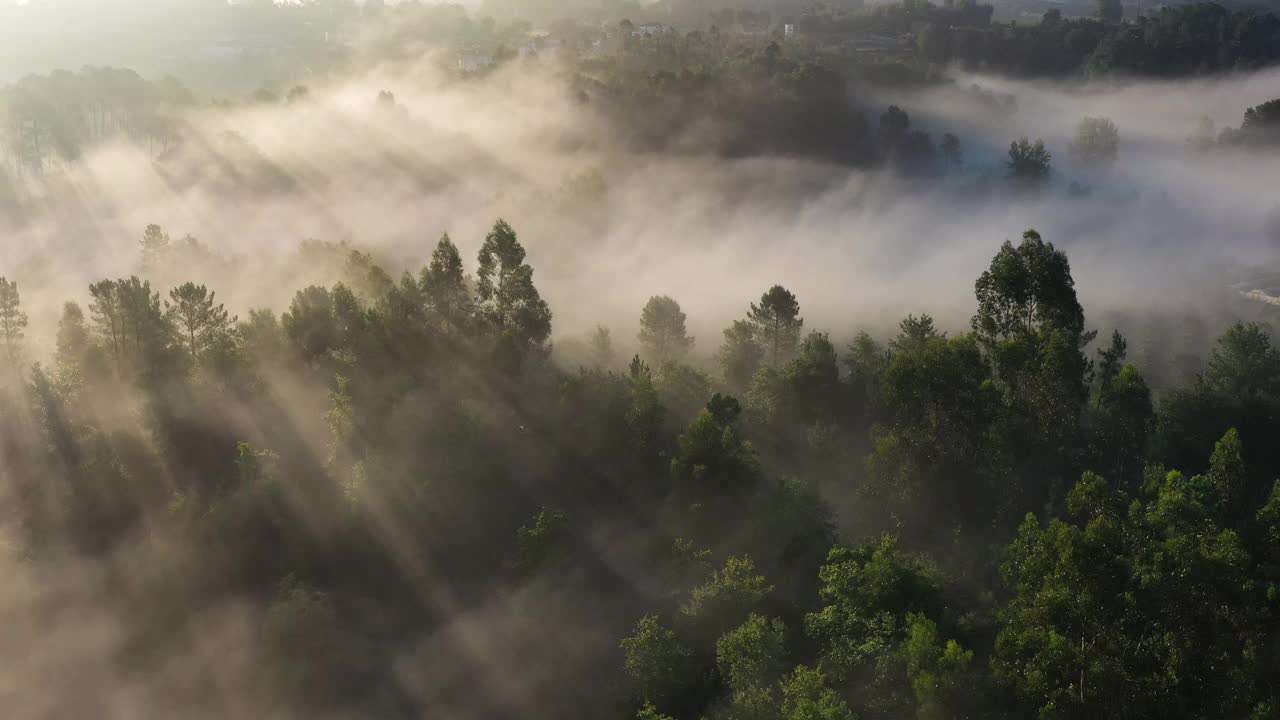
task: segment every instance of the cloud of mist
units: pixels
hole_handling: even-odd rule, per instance
[[[1002,242],[1032,226],[1069,253],[1081,298],[1094,325],[1101,312],[1204,307],[1229,301],[1228,283],[1275,257],[1263,229],[1280,163],[1277,154],[1199,153],[1186,145],[1206,114],[1220,126],[1237,124],[1244,108],[1271,99],[1280,71],[1226,79],[1105,86],[1056,85],[968,75],[935,89],[858,96],[870,113],[895,102],[911,113],[914,127],[959,135],[966,154],[965,172],[932,185],[812,160],[772,157],[726,159],[705,153],[638,153],[588,105],[576,103],[553,65],[515,65],[484,80],[458,81],[426,64],[375,68],[313,88],[304,102],[201,108],[185,115],[182,144],[160,154],[124,141],[94,148],[79,162],[52,169],[45,176],[10,175],[0,198],[0,273],[19,282],[32,319],[29,335],[36,356],[50,348],[63,301],[86,301],[89,282],[139,272],[139,240],[146,224],[159,223],[178,241],[189,232],[223,260],[168,269],[153,279],[161,290],[188,279],[209,284],[234,313],[265,305],[281,310],[300,286],[334,281],[331,270],[301,261],[298,244],[309,237],[368,249],[393,272],[418,270],[442,232],[450,232],[473,271],[476,250],[495,218],[504,217],[520,232],[541,291],[555,313],[556,338],[571,338],[602,322],[625,344],[635,334],[640,307],[650,295],[668,294],[681,301],[704,357],[717,348],[720,330],[772,284],[781,283],[798,294],[808,326],[844,336],[861,327],[885,331],[907,312],[931,312],[948,328],[964,328],[973,309],[973,283]],[[259,629],[267,620],[250,600],[194,611],[155,656],[132,658],[137,626],[120,619],[126,608],[146,607],[147,587],[167,564],[199,560],[141,543],[124,549],[114,561],[148,572],[61,565],[51,578],[21,559],[0,554],[0,569],[10,580],[0,598],[0,617],[16,636],[0,646],[9,673],[0,691],[14,717],[60,717],[77,711],[102,717],[246,717],[278,704],[274,676],[260,676]],[[446,598],[432,598],[448,622],[395,664],[407,693],[448,717],[477,717],[476,692],[505,713],[550,702],[546,689],[591,682],[587,660],[532,667],[526,660],[578,642],[593,648],[577,657],[591,659],[613,648],[615,640],[592,627],[555,637],[565,618],[595,611],[576,606],[569,590],[539,588],[511,599],[459,608]],[[1054,155],[1054,187],[1040,197],[1013,196],[1003,188],[1001,162],[1010,139],[1043,137]],[[1121,155],[1114,174],[1093,178],[1071,166],[1067,144],[1084,115],[1106,115],[1121,128]],[[319,456],[324,399],[281,385],[274,389]],[[140,580],[104,602],[96,597],[107,574]],[[599,174],[606,192],[582,194],[574,180]],[[1088,198],[1070,197],[1065,186],[1075,179],[1093,188]],[[76,679],[65,694],[49,691],[49,678]],[[395,93],[395,107],[377,102],[380,91]],[[120,429],[144,436],[129,416]],[[204,705],[212,686],[223,705]]]
[[[562,337],[603,321],[630,335],[638,309],[650,294],[669,294],[680,300],[709,352],[720,329],[766,287],[780,282],[797,292],[811,325],[841,333],[910,311],[931,311],[953,327],[967,320],[973,282],[1001,241],[1031,226],[1069,252],[1085,307],[1192,302],[1221,283],[1205,271],[1266,262],[1272,250],[1262,228],[1274,202],[1264,190],[1280,168],[1275,154],[1195,153],[1185,143],[1207,115],[1220,127],[1236,124],[1244,108],[1262,102],[1280,77],[1276,71],[1230,79],[1106,86],[1057,85],[968,76],[937,89],[862,98],[873,108],[896,102],[913,115],[913,127],[958,134],[964,146],[967,173],[940,185],[911,184],[884,174],[789,158],[725,159],[690,153],[677,156],[634,153],[586,106],[575,104],[549,66],[515,66],[484,81],[453,81],[425,65],[379,69],[313,90],[307,102],[191,112],[181,146],[157,159],[132,144],[95,148],[81,162],[40,179],[20,178],[14,188],[20,212],[10,220],[1,260],[23,284],[41,316],[97,278],[134,271],[141,228],[154,221],[178,238],[189,233],[240,264],[232,277],[207,279],[240,313],[252,305],[282,306],[305,277],[291,277],[290,261],[301,239],[344,240],[374,251],[393,268],[415,270],[441,233],[448,230],[470,259],[492,220],[504,216],[520,231]],[[999,182],[1006,143],[1020,135],[1043,138],[1054,155],[1055,187],[1043,197],[1022,198],[1003,193]],[[1123,144],[1116,170],[1105,178],[1074,169],[1067,150],[1076,124],[1085,114],[1110,116],[1119,127]],[[566,181],[595,171],[608,185],[602,206],[583,210],[565,190]],[[983,173],[994,179],[995,192],[984,196],[962,191]],[[1089,199],[1068,197],[1064,187],[1073,178],[1091,187]],[[397,97],[394,110],[375,102],[384,88]]]

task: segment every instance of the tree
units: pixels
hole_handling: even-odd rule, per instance
[[[892,104],[880,117],[879,126],[882,142],[887,146],[895,145],[905,137],[910,128],[910,119],[908,114],[897,106]]]
[[[929,340],[935,337],[945,337],[945,334],[939,334],[935,328],[933,318],[926,313],[918,317],[910,314],[899,324],[899,335],[889,343],[889,348],[892,353],[915,352],[923,350],[928,344]]]
[[[1097,376],[1099,384],[1099,402],[1101,402],[1101,396],[1109,391],[1111,385],[1123,365],[1127,352],[1127,343],[1123,336],[1118,331],[1114,331],[1108,348],[1098,350],[1098,371]]]
[[[313,362],[340,346],[341,336],[334,310],[333,296],[326,287],[311,286],[297,292],[291,302],[289,310],[281,316],[281,324],[287,338],[305,361]]]
[[[698,644],[709,643],[722,634],[746,621],[773,589],[764,577],[757,573],[753,561],[747,557],[729,557],[722,569],[713,571],[712,577],[692,590],[687,601],[679,607],[680,619]]]
[[[1089,362],[1082,350],[1096,334],[1084,332],[1085,322],[1066,255],[1029,229],[1017,247],[1006,241],[974,286],[979,308],[971,324],[981,345],[990,358],[1006,412],[1018,421],[1002,423],[1000,445],[1008,451],[1021,477],[1008,488],[1008,499],[1022,508],[1007,518],[1014,523],[1019,512],[1059,498],[1079,469],[1073,465],[1082,441],[1080,420],[1089,396]]]
[[[873,498],[902,524],[901,533],[930,538],[955,537],[962,531],[980,531],[991,524],[993,509],[1008,499],[1003,456],[991,435],[1001,409],[999,391],[991,381],[991,366],[972,334],[951,338],[931,337],[919,351],[894,354],[880,381],[881,423],[872,430],[872,448],[866,459],[867,479],[861,489],[862,495]]]
[[[1096,0],[1097,4],[1097,15],[1104,23],[1111,24],[1116,24],[1120,23],[1123,17],[1123,8],[1121,0]]]
[[[173,326],[162,308],[159,294],[152,291],[149,282],[133,276],[127,279],[104,280],[90,286],[91,303],[90,312],[96,331],[115,359],[117,372],[123,372],[127,363],[143,371],[155,370],[166,361],[173,339]]]
[[[690,352],[694,345],[694,338],[688,336],[686,328],[686,315],[675,300],[667,296],[654,296],[649,299],[642,311],[638,339],[648,358],[659,367],[667,363],[680,360]]]
[[[520,575],[528,576],[545,569],[548,564],[554,561],[556,554],[563,552],[567,537],[567,519],[563,512],[541,509],[531,524],[522,525],[517,532],[517,553],[515,561],[515,569]]]
[[[479,253],[479,268],[477,276],[477,290],[480,314],[498,334],[512,342],[518,355],[542,348],[551,331],[552,313],[534,285],[532,268],[524,262],[526,253],[510,225],[499,219],[487,236]]]
[[[620,646],[624,653],[624,666],[629,677],[646,703],[660,703],[666,700],[688,681],[690,667],[691,651],[681,644],[675,633],[662,626],[657,616],[650,614],[640,619],[631,635],[620,642]]]
[[[739,418],[741,414],[741,407],[736,399],[717,393],[677,440],[678,451],[671,464],[671,474],[677,490],[696,505],[717,497],[732,497],[754,489],[760,478],[759,462],[754,447],[740,436]]]
[[[1132,502],[1097,474],[1085,473],[1067,497],[1065,516],[1042,524],[1029,514],[1007,551],[1002,573],[1013,597],[1001,614],[992,667],[996,678],[1024,703],[1026,713],[1043,717],[1091,717],[1112,713],[1118,692],[1127,698],[1126,709],[1135,716],[1192,718],[1210,716],[1250,717],[1270,694],[1258,672],[1257,653],[1263,652],[1267,615],[1258,613],[1260,590],[1251,577],[1253,562],[1241,537],[1232,526],[1232,509],[1238,502],[1243,469],[1238,439],[1232,431],[1217,445],[1207,475],[1188,478],[1178,471],[1155,475],[1147,496]]]
[[[249,356],[261,362],[278,363],[284,358],[283,350],[285,346],[284,332],[280,322],[274,312],[266,308],[254,308],[249,310],[248,319],[238,324],[236,330]]]
[[[1048,328],[1056,328],[1066,332],[1073,342],[1082,339],[1084,324],[1083,310],[1078,302],[1068,260],[1065,254],[1043,239],[1034,229],[1028,229],[1017,248],[1007,240],[974,285],[979,307],[971,325],[979,338],[988,343]]]
[[[1025,136],[1011,143],[1009,150],[1009,160],[1007,161],[1008,177],[1018,187],[1030,190],[1038,190],[1044,187],[1049,178],[1051,169],[1050,164],[1052,157],[1042,139],[1037,139],[1033,144]]]
[[[786,644],[785,627],[781,620],[771,619],[752,613],[741,626],[722,635],[716,642],[717,667],[732,691],[730,699],[732,717],[765,720],[774,716],[781,701],[781,688],[779,682],[785,670]]]
[[[420,284],[429,309],[437,316],[446,333],[456,333],[466,330],[472,311],[473,302],[464,272],[463,262],[457,247],[445,232],[432,254],[430,263],[420,272]]]
[[[20,345],[25,335],[24,331],[28,324],[28,316],[21,308],[21,300],[17,283],[0,276],[0,332],[3,336],[7,355],[11,361],[16,359],[19,351]]]
[[[616,353],[613,346],[610,330],[602,325],[597,325],[590,337],[589,343],[591,362],[593,369],[604,370],[612,366],[616,359]]]
[[[133,346],[125,348],[133,362],[142,372],[147,373],[160,369],[169,359],[169,352],[173,346],[173,325],[162,309],[159,293],[152,290],[149,281],[144,281],[134,275],[129,278],[116,281],[116,292],[119,302],[121,322],[124,329],[123,335]]]
[[[804,319],[799,317],[799,306],[794,294],[779,285],[775,285],[763,294],[759,304],[752,303],[747,317],[756,328],[759,337],[770,353],[770,366],[776,368],[793,354],[798,343]]]
[[[1248,401],[1260,397],[1275,397],[1280,391],[1280,354],[1272,344],[1269,334],[1259,323],[1237,323],[1230,327],[1220,339],[1210,355],[1204,377],[1205,383],[1228,398],[1239,401]]]
[[[66,302],[64,306],[58,329],[56,341],[56,361],[60,373],[64,375],[78,376],[86,353],[90,346],[90,338],[83,311],[79,305],[73,302]]]
[[[839,693],[829,687],[825,676],[819,671],[799,664],[786,680],[783,686],[782,720],[856,720],[856,716]]]
[[[222,303],[216,303],[216,293],[210,292],[205,286],[187,282],[169,292],[170,300],[165,302],[166,313],[180,331],[186,350],[193,362],[198,362],[206,351],[229,338],[236,318],[230,317]]]
[[[748,321],[738,320],[723,331],[724,341],[717,355],[718,360],[725,382],[730,389],[739,392],[746,390],[760,367],[764,358],[765,352],[758,340],[756,327]]]
[[[1110,170],[1118,157],[1119,133],[1113,121],[1104,117],[1085,117],[1079,123],[1070,150],[1073,159],[1082,167],[1098,171]]]
[[[121,369],[121,358],[124,345],[127,341],[126,329],[123,321],[118,282],[110,280],[103,280],[90,286],[89,290],[91,297],[90,312],[96,331],[103,342],[107,344],[116,363],[118,373]]]
[[[1280,98],[1246,109],[1241,126],[1240,134],[1245,141],[1261,144],[1275,144],[1280,143]]]
[[[942,642],[936,621],[920,614],[912,614],[907,617],[908,628],[905,648],[907,672],[916,700],[916,713],[918,720],[945,720],[949,718],[971,716],[967,706],[973,703],[977,695],[972,671],[973,651],[964,649],[954,638]]]
[[[901,550],[895,538],[886,536],[856,548],[834,547],[819,572],[822,609],[804,616],[805,633],[816,647],[821,668],[840,686],[849,688],[852,696],[862,699],[868,713],[880,717],[905,717],[913,706],[902,650],[914,614],[936,615],[940,607],[941,591],[938,572],[925,561]]]
[[[144,271],[154,271],[167,255],[171,245],[169,235],[163,231],[159,225],[149,224],[145,230],[141,242],[142,264]]]

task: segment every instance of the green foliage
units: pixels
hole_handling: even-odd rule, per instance
[[[754,327],[757,335],[765,348],[771,367],[777,368],[795,352],[803,325],[803,318],[799,318],[799,305],[794,294],[782,287],[776,285],[762,295],[759,305],[751,303],[748,319]]]
[[[887,410],[883,423],[873,430],[871,448],[866,460],[867,479],[860,492],[881,502],[883,508],[903,521],[910,532],[923,532],[938,537],[964,527],[978,532],[992,516],[992,509],[1007,500],[1005,461],[993,431],[1003,410],[999,390],[991,380],[991,368],[973,335],[950,338],[931,337],[921,351],[896,353],[883,373],[879,395]]]
[[[729,557],[723,568],[714,571],[709,579],[692,590],[687,601],[680,606],[681,621],[689,628],[690,635],[697,640],[696,645],[701,646],[741,623],[760,605],[773,588],[762,575],[757,574],[754,563],[748,557]]]
[[[145,229],[143,237],[140,242],[141,247],[143,270],[155,270],[166,258],[171,248],[170,236],[158,225],[152,224]]]
[[[541,350],[551,331],[551,311],[534,286],[532,268],[524,262],[526,254],[513,229],[504,221],[498,220],[486,238],[480,250],[477,278],[478,313],[500,337],[508,337],[518,355]]]
[[[779,681],[785,671],[786,641],[786,627],[779,619],[768,619],[753,612],[741,626],[721,636],[716,642],[717,666],[732,692],[729,699],[728,716],[743,720],[766,720],[779,717],[778,711],[781,699],[781,688]]]
[[[591,367],[597,370],[604,370],[610,368],[616,360],[616,352],[613,346],[612,337],[609,329],[602,325],[597,325],[589,339]]]
[[[819,646],[823,666],[838,677],[847,678],[875,663],[905,637],[909,614],[936,611],[940,603],[941,583],[937,572],[931,565],[903,551],[894,537],[887,536],[857,548],[836,547],[831,550],[826,563],[820,570],[822,609],[805,617],[805,632]]]
[[[734,398],[717,394],[678,439],[678,452],[671,462],[671,475],[677,491],[695,503],[708,501],[718,497],[734,495],[754,489],[760,478],[759,460],[751,443],[742,439],[738,421],[742,409]]]
[[[1221,439],[1208,475],[1189,478],[1170,471],[1148,500],[1133,503],[1126,514],[1125,499],[1098,476],[1086,473],[1068,498],[1069,519],[1051,521],[1046,528],[1029,516],[1010,549],[1002,571],[1015,597],[1004,611],[993,664],[994,674],[1027,702],[1028,708],[1044,717],[1087,716],[1113,704],[1118,693],[1124,693],[1132,712],[1170,717],[1196,717],[1223,712],[1243,716],[1255,706],[1258,675],[1254,659],[1262,649],[1262,622],[1248,550],[1235,531],[1226,526],[1241,470],[1239,441],[1233,432]]]
[[[1045,146],[1043,140],[1038,139],[1033,143],[1023,136],[1010,144],[1007,165],[1008,177],[1016,187],[1026,190],[1041,190],[1047,183],[1050,175],[1052,155]]]
[[[967,650],[954,640],[941,641],[936,623],[925,616],[917,614],[908,616],[908,635],[904,647],[908,677],[916,699],[917,717],[921,720],[944,720],[964,712],[977,699],[972,670],[974,654],[972,650]]]
[[[25,335],[24,331],[28,324],[28,318],[21,308],[21,300],[17,284],[0,276],[0,334],[3,338],[7,355],[12,360],[16,358],[21,342]]]
[[[418,710],[385,667],[445,656],[467,676],[497,668],[518,673],[519,698],[557,694],[560,675],[586,678],[563,704],[524,708],[535,714],[601,714],[610,697],[625,717],[853,720],[855,708],[866,717],[1266,717],[1274,706],[1280,561],[1280,458],[1273,450],[1280,362],[1263,325],[1235,325],[1216,346],[1203,379],[1155,394],[1116,332],[1090,372],[1086,326],[1066,256],[1034,233],[1003,246],[977,284],[972,333],[942,335],[929,315],[908,315],[886,347],[862,333],[845,350],[813,331],[773,368],[760,326],[735,322],[720,356],[727,381],[750,384],[746,410],[694,366],[633,360],[626,372],[612,372],[599,331],[597,369],[566,373],[550,362],[504,366],[495,345],[520,360],[542,345],[515,306],[536,300],[515,234],[500,224],[491,235],[474,297],[455,246],[443,239],[425,271],[393,281],[365,254],[337,244],[327,250],[344,282],[298,291],[284,315],[257,308],[237,324],[204,286],[183,282],[162,295],[139,277],[93,283],[88,308],[64,305],[53,366],[0,385],[0,446],[12,484],[13,533],[32,569],[54,571],[63,558],[95,569],[81,578],[125,623],[143,665],[162,643],[148,628],[188,623],[191,609],[246,609],[271,695],[314,714],[386,715]],[[432,703],[455,691],[419,685]]]
[[[462,258],[457,248],[446,233],[442,237],[432,254],[430,264],[421,270],[419,282],[428,307],[440,321],[445,332],[456,334],[466,330],[473,312],[473,303],[466,279]]]
[[[91,339],[83,311],[77,303],[69,302],[64,304],[63,311],[58,328],[55,358],[58,374],[65,384],[77,384],[82,378],[86,358],[92,346]]]
[[[1036,230],[1026,230],[1018,247],[1007,241],[974,285],[979,307],[972,326],[983,341],[989,343],[1049,328],[1061,329],[1077,340],[1085,328],[1083,311],[1077,300],[1069,263],[1065,254],[1044,241]]]
[[[206,352],[215,346],[229,341],[232,327],[238,318],[232,318],[221,303],[215,304],[216,293],[212,293],[203,285],[185,283],[170,291],[170,301],[165,301],[166,315],[175,326],[191,359],[196,362],[203,358]]]
[[[724,341],[716,356],[725,382],[729,389],[736,392],[742,392],[748,389],[753,378],[762,365],[765,355],[765,350],[758,340],[756,327],[748,321],[738,320],[723,331]]]
[[[786,658],[786,629],[784,623],[776,618],[770,619],[753,613],[738,627],[722,635],[716,642],[717,666],[731,689],[741,691],[756,688],[765,688],[774,684],[782,675]]]
[[[826,678],[820,671],[799,664],[786,680],[782,689],[783,700],[781,716],[782,720],[856,720],[857,716],[839,694],[828,686]]]
[[[522,525],[517,532],[517,547],[515,565],[516,572],[523,575],[530,575],[544,569],[555,560],[555,556],[562,551],[567,540],[567,520],[564,513],[542,509],[536,516],[531,524]]]
[[[1078,125],[1070,150],[1073,159],[1084,168],[1096,171],[1106,171],[1113,167],[1118,156],[1119,146],[1119,133],[1113,121],[1104,117],[1084,117]],[[1118,9],[1120,0],[1102,0],[1104,4],[1113,3]]]
[[[923,351],[928,345],[931,339],[937,337],[945,337],[945,333],[939,334],[934,325],[933,318],[927,314],[922,314],[918,317],[910,314],[899,323],[899,335],[890,342],[889,347],[890,352],[897,354]]]
[[[1274,397],[1280,385],[1280,353],[1272,345],[1269,333],[1257,323],[1236,323],[1228,329],[1210,355],[1204,377],[1206,385],[1234,401],[1249,401],[1261,396]]]
[[[675,720],[675,719],[658,711],[656,707],[651,704],[645,704],[640,710],[636,716],[637,720]]]
[[[645,703],[663,702],[689,682],[691,652],[677,638],[674,632],[662,626],[656,615],[646,615],[637,624],[632,634],[621,641],[620,646],[624,653],[624,668]]]
[[[335,316],[332,294],[325,287],[311,286],[296,293],[287,312],[282,315],[281,324],[288,339],[293,346],[307,362],[313,363],[337,349],[340,338],[338,323]]]
[[[660,367],[669,362],[676,362],[688,355],[694,345],[694,338],[688,336],[686,328],[686,315],[675,300],[666,296],[654,296],[649,299],[642,311],[638,339],[648,359]]]

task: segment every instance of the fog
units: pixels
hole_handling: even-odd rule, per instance
[[[370,252],[393,276],[418,272],[445,231],[457,242],[470,274],[486,232],[499,217],[515,226],[554,318],[553,340],[566,367],[588,331],[605,324],[629,356],[643,304],[652,295],[671,295],[688,314],[697,363],[709,367],[723,330],[769,287],[779,283],[797,294],[806,326],[845,340],[863,328],[885,338],[906,313],[929,313],[948,331],[965,331],[974,312],[974,282],[1003,242],[1032,227],[1068,254],[1089,327],[1108,334],[1117,315],[1196,314],[1216,328],[1230,318],[1259,316],[1261,305],[1240,302],[1235,286],[1276,266],[1277,240],[1264,229],[1277,204],[1280,153],[1192,147],[1205,118],[1219,128],[1239,125],[1242,112],[1276,95],[1280,70],[1177,82],[1028,82],[953,71],[947,84],[914,90],[853,89],[871,125],[890,103],[909,111],[914,128],[959,136],[964,166],[942,179],[916,179],[802,157],[715,155],[703,143],[718,128],[699,126],[661,152],[641,151],[624,130],[571,93],[563,68],[551,60],[514,62],[487,76],[460,79],[435,55],[412,63],[366,63],[345,74],[310,79],[307,97],[290,102],[203,102],[181,113],[177,140],[162,148],[120,138],[90,147],[78,160],[54,163],[38,174],[8,164],[0,178],[0,274],[21,283],[30,359],[48,359],[65,301],[87,302],[90,282],[143,272],[139,243],[145,226],[158,223],[176,241],[190,234],[212,251],[205,261],[146,271],[161,293],[187,279],[208,284],[235,315],[263,306],[282,312],[300,287],[337,281],[339,269],[298,250],[307,239],[339,243]],[[203,562],[191,547],[156,547],[144,538],[123,545],[101,563],[32,564],[16,550],[1,558],[0,620],[12,630],[0,646],[0,700],[13,718],[296,717],[276,691],[290,668],[263,668],[257,627],[272,620],[255,598],[175,609],[144,632],[124,620],[173,574]],[[572,706],[563,686],[609,676],[593,663],[618,647],[605,619],[633,622],[632,607],[622,600],[589,604],[569,587],[535,587],[512,597],[461,598],[432,583],[434,569],[422,558],[395,554],[409,545],[394,517],[378,525],[379,539],[411,596],[442,618],[439,627],[393,661],[390,682],[433,717],[534,717]],[[1113,172],[1096,175],[1073,165],[1068,145],[1084,116],[1109,116],[1120,129],[1120,156]],[[1013,193],[1004,182],[1007,145],[1021,136],[1043,139],[1053,155],[1053,181],[1040,195]],[[617,596],[654,596],[634,565],[632,528],[611,526],[586,531],[618,583]],[[300,388],[282,379],[274,388],[289,424],[318,460],[325,454],[325,390],[306,400]],[[141,410],[112,408],[121,434],[143,437]],[[553,650],[571,646],[581,654],[557,659]],[[588,711],[605,705],[590,686]],[[322,518],[312,530],[321,537],[333,530]]]
[[[131,143],[112,143],[42,177],[16,176],[0,260],[26,281],[28,302],[47,335],[51,313],[95,279],[136,269],[142,227],[157,222],[177,239],[189,233],[240,266],[231,278],[206,277],[238,312],[260,305],[280,308],[304,280],[289,263],[302,239],[345,241],[377,253],[393,270],[416,270],[442,232],[448,231],[470,259],[495,218],[505,217],[520,233],[563,338],[604,322],[629,338],[646,297],[668,293],[683,303],[708,353],[722,328],[765,288],[780,282],[797,293],[811,325],[841,335],[909,312],[930,311],[951,327],[962,327],[971,311],[972,283],[1001,241],[1032,227],[1069,253],[1086,310],[1200,306],[1222,289],[1223,279],[1271,260],[1274,248],[1263,227],[1276,202],[1265,190],[1280,168],[1274,153],[1196,152],[1187,145],[1206,117],[1219,128],[1238,124],[1243,109],[1259,103],[1280,80],[1276,71],[1227,79],[1106,85],[1028,83],[964,74],[937,90],[862,95],[874,123],[876,110],[894,102],[911,113],[915,127],[958,134],[963,144],[965,171],[943,183],[913,183],[879,172],[782,157],[719,158],[700,151],[692,140],[680,154],[637,153],[589,107],[575,104],[549,64],[518,64],[485,80],[457,81],[425,62],[415,67],[383,67],[316,87],[305,103],[190,111],[179,147],[160,155]],[[967,192],[978,178],[1001,179],[1006,143],[1020,135],[1044,139],[1055,159],[1052,189],[1035,198]],[[1121,151],[1114,173],[1099,178],[1073,167],[1067,150],[1077,123],[1086,115],[1110,116],[1121,130]],[[600,198],[572,198],[572,179],[594,172],[602,174],[608,191]],[[1089,198],[1070,197],[1066,185],[1077,181],[1091,187]],[[383,89],[395,93],[395,109],[375,102]],[[183,268],[205,279],[210,268]]]

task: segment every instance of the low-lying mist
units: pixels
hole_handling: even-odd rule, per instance
[[[665,153],[638,152],[626,134],[573,95],[548,64],[516,64],[488,78],[459,81],[426,64],[384,68],[313,88],[303,102],[198,109],[183,116],[182,141],[165,151],[122,142],[92,149],[78,163],[8,178],[2,262],[24,282],[33,316],[46,320],[95,278],[136,271],[141,230],[155,222],[177,239],[190,234],[230,263],[222,276],[215,267],[181,267],[181,278],[208,282],[241,314],[251,306],[281,307],[296,286],[317,280],[294,262],[301,240],[344,241],[372,252],[390,268],[416,271],[441,233],[448,231],[469,259],[493,220],[503,216],[521,233],[563,338],[602,323],[631,336],[643,300],[654,294],[672,294],[685,306],[696,334],[710,340],[762,289],[779,282],[798,293],[811,324],[843,335],[865,323],[924,310],[952,328],[967,324],[972,281],[999,242],[1031,226],[1069,252],[1087,310],[1202,308],[1216,299],[1227,280],[1270,259],[1275,241],[1263,229],[1276,202],[1265,190],[1280,168],[1276,154],[1197,150],[1190,144],[1206,117],[1219,128],[1237,124],[1243,109],[1263,101],[1280,78],[1276,71],[1219,80],[1105,85],[1029,83],[966,75],[936,89],[862,95],[872,125],[880,107],[900,105],[922,129],[960,136],[964,169],[941,182],[925,182],[796,157],[718,157],[691,142]],[[1002,183],[1007,144],[1019,136],[1043,138],[1054,159],[1051,189],[1031,197],[1009,192]],[[1109,116],[1121,131],[1119,161],[1105,176],[1073,167],[1068,150],[1076,125],[1083,116]],[[1089,188],[1087,194],[1068,192],[1070,182]]]

